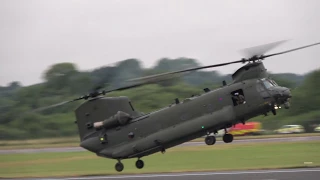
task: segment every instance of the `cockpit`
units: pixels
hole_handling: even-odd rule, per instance
[[[277,87],[278,85],[275,81],[271,79],[264,78],[260,80],[262,81],[262,82],[267,89],[269,89],[273,87]]]
[[[272,97],[276,102],[274,103],[278,105],[284,104],[286,105],[288,101],[289,98],[291,98],[291,93],[289,89],[288,88],[279,86],[274,80],[267,78],[262,78],[257,81],[257,90],[261,95],[263,99],[268,99]]]

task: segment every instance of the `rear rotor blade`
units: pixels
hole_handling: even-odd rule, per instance
[[[89,96],[86,96],[88,95],[84,96],[68,101],[61,102],[56,104],[51,105],[39,108],[33,110],[33,112],[37,112],[52,108],[64,105],[69,103],[74,102],[78,100],[84,99],[85,98]]]
[[[41,111],[55,107],[61,106],[68,103],[73,102],[71,101],[66,101],[59,103],[44,107],[38,108],[34,110],[33,111],[33,112],[37,112]]]

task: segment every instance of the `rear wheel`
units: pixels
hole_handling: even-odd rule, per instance
[[[138,169],[142,169],[144,166],[144,162],[143,161],[139,159],[139,160],[136,161],[136,166]]]
[[[215,144],[216,140],[215,136],[207,136],[205,139],[205,143],[208,145],[212,145]]]
[[[124,165],[120,162],[116,163],[115,167],[116,171],[120,172],[124,169]]]

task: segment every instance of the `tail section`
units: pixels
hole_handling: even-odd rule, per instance
[[[109,97],[105,98],[98,98],[90,100],[85,102],[81,105],[75,110],[76,120],[79,132],[80,140],[82,141],[90,137],[99,136],[97,129],[104,127],[113,128],[129,121],[133,117],[138,116],[138,114],[133,108],[130,101],[127,97]]]

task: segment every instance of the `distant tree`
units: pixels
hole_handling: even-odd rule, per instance
[[[51,66],[44,74],[44,79],[47,81],[48,85],[50,88],[61,89],[67,86],[69,81],[69,79],[70,77],[78,72],[75,65],[72,63],[61,63]]]
[[[278,82],[279,80],[279,83],[285,83],[282,85],[288,87],[292,88],[296,87],[302,84],[304,80],[305,76],[301,75],[299,75],[291,73],[276,73],[276,74],[269,72],[270,76]]]
[[[77,72],[79,73],[73,74],[70,78],[69,76],[69,81],[68,85],[70,89],[72,94],[86,94],[90,92],[96,84],[95,83],[92,76],[90,76],[90,73],[81,72]]]
[[[101,67],[94,70],[86,72],[77,70],[75,64],[71,63],[61,63],[50,66],[42,75],[46,82],[29,86],[22,87],[21,82],[13,82],[4,87],[0,87],[0,139],[24,139],[42,137],[72,136],[77,134],[77,127],[73,125],[74,118],[74,110],[84,101],[78,101],[42,111],[40,113],[31,111],[34,109],[47,106],[76,98],[87,93],[95,87],[99,86],[108,86],[108,89],[118,86],[126,85],[128,79],[190,68],[199,66],[196,60],[189,58],[182,58],[172,59],[164,58],[159,60],[155,67],[147,69],[142,67],[140,61],[136,59],[127,59],[112,66]],[[222,75],[215,71],[194,71],[159,83],[146,85],[141,87],[109,93],[108,97],[117,96],[128,96],[131,100],[133,105],[137,111],[148,112],[153,111],[173,103],[175,98],[179,98],[181,101],[190,96],[202,93],[205,87],[212,89],[222,85],[222,79],[231,82],[232,78],[230,74],[226,75]],[[272,78],[276,80],[279,85],[288,87],[292,89],[293,98],[289,99],[292,105],[288,111],[279,110],[277,116],[272,116],[262,117],[268,121],[265,121],[260,116],[252,120],[258,120],[263,122],[263,127],[268,128],[275,128],[282,124],[293,123],[307,125],[316,122],[320,122],[319,117],[320,96],[319,85],[320,71],[319,69],[304,76],[288,73],[272,74]]]
[[[115,87],[123,86],[128,84],[127,80],[138,77],[141,77],[143,74],[143,72],[140,61],[136,59],[129,59],[122,61],[117,64],[114,74],[115,73],[113,78],[110,84]]]
[[[10,90],[14,90],[18,88],[22,87],[21,83],[17,81],[12,81],[14,82],[9,83],[8,88]]]
[[[77,72],[76,66],[72,63],[67,63],[67,62],[65,63],[61,63],[50,66],[49,69],[45,72],[44,76],[45,80],[49,81],[58,77],[64,77],[73,74]]]
[[[281,86],[289,88],[295,88],[296,86],[297,85],[293,82],[295,81],[293,81],[286,79],[276,76],[275,76],[271,78],[275,81],[276,81],[279,86]]]
[[[195,59],[185,58],[170,59],[168,58],[163,58],[159,60],[157,64],[154,68],[154,70],[160,72],[164,72],[175,71],[190,68],[199,67],[199,65]]]

